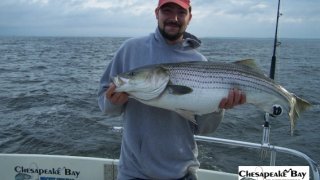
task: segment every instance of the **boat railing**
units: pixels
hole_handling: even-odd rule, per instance
[[[320,166],[313,160],[310,157],[303,153],[299,151],[288,148],[276,146],[268,144],[264,144],[254,143],[242,141],[226,139],[213,137],[201,136],[196,135],[195,138],[198,141],[214,143],[227,145],[241,147],[259,149],[263,151],[269,150],[271,155],[270,156],[270,166],[275,166],[276,160],[276,153],[278,152],[290,154],[301,158],[307,161],[310,167],[311,173],[312,171],[313,180],[319,180],[320,175],[319,172]]]
[[[204,136],[196,135],[194,136],[196,141],[199,141],[220,144],[234,146],[239,147],[243,147],[247,148],[258,149],[264,152],[270,151],[270,166],[275,166],[276,164],[276,156],[277,152],[289,154],[304,159],[309,165],[310,169],[312,173],[313,180],[320,180],[320,174],[319,172],[320,168],[319,164],[318,164],[308,156],[305,154],[299,151],[293,149],[277,146],[271,145],[269,141],[270,139],[270,131],[269,118],[269,114],[265,114],[265,121],[263,127],[262,142],[260,143],[255,143],[244,141],[234,140],[221,138]],[[113,127],[113,130],[117,132],[121,132],[123,131],[123,127]]]
[[[262,135],[262,140],[261,144],[257,143],[254,143],[243,141],[226,139],[220,138],[203,136],[195,135],[195,139],[198,141],[208,142],[212,143],[216,143],[226,145],[241,147],[249,148],[258,149],[265,153],[270,150],[270,166],[275,166],[276,164],[276,156],[277,152],[285,153],[299,157],[303,159],[307,162],[308,162],[310,169],[312,173],[313,180],[320,180],[320,174],[319,172],[320,168],[319,164],[318,164],[308,156],[305,154],[299,151],[293,149],[277,146],[271,145],[270,142],[270,125],[269,121],[270,117],[270,114],[266,113],[265,115],[263,128]]]

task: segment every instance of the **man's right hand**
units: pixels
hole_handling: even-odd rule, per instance
[[[109,86],[109,87],[106,92],[106,97],[112,104],[117,105],[121,105],[125,104],[128,100],[128,94],[124,92],[115,92],[116,87],[115,84],[111,83]]]

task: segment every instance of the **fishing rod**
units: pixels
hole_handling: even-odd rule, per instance
[[[273,54],[271,62],[270,75],[269,75],[271,79],[274,79],[275,74],[276,62],[276,49],[279,44],[278,39],[277,41],[278,27],[279,17],[283,14],[280,14],[280,0],[278,0],[278,5],[277,16],[276,25],[275,36],[274,41]]]
[[[269,119],[270,115],[271,114],[267,113],[265,115],[265,121],[263,127],[263,132],[262,141],[261,146],[262,144],[261,154],[261,158],[267,157],[266,156],[267,151],[267,147],[269,147],[270,143],[270,128]],[[276,61],[276,49],[278,45],[280,45],[277,38],[278,32],[278,27],[279,17],[283,14],[280,14],[280,0],[278,0],[278,5],[277,14],[276,25],[274,42],[272,59],[271,60],[270,75],[268,76],[272,79],[274,79],[275,75]],[[271,155],[270,155],[272,160],[270,163],[271,167],[273,165],[275,165],[275,152],[273,151],[271,151]],[[281,114],[281,107],[278,107],[274,106],[273,108],[274,112],[273,114]]]

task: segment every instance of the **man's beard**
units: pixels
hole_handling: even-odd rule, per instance
[[[171,23],[174,23],[172,22],[166,22],[165,24],[164,22],[164,27],[162,30],[158,24],[158,28],[160,32],[164,38],[169,40],[172,41],[178,40],[182,35],[183,35],[184,31],[181,31],[181,25],[177,23],[173,22],[178,26],[179,26],[179,30],[178,33],[172,35],[165,32],[165,26]]]

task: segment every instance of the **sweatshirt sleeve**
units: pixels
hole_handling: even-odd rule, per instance
[[[198,135],[205,135],[214,132],[218,127],[223,119],[225,110],[223,108],[222,110],[208,114],[200,116],[196,116],[197,125],[196,126],[194,133]]]
[[[112,104],[109,100],[107,100],[105,93],[106,91],[109,87],[109,85],[112,81],[112,77],[113,77],[122,72],[123,72],[123,58],[121,51],[121,47],[107,67],[102,76],[100,80],[100,85],[98,93],[98,104],[102,112],[111,116],[116,116],[121,115],[122,112],[125,105],[116,105]]]

